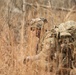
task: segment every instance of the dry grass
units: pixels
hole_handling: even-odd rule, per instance
[[[44,68],[45,64],[44,61],[40,60],[42,61],[33,62],[31,61],[25,64],[23,63],[23,59],[27,56],[29,56],[36,55],[36,51],[37,37],[35,35],[36,32],[31,32],[28,26],[26,32],[27,33],[26,36],[28,37],[26,41],[26,46],[28,47],[25,47],[24,42],[25,42],[24,39],[25,41],[24,35],[24,31],[25,31],[23,22],[25,21],[22,20],[22,16],[21,16],[16,13],[16,15],[12,15],[11,20],[11,22],[10,22],[12,26],[11,27],[11,28],[8,27],[7,20],[5,20],[1,15],[0,18],[0,75],[54,75],[50,73],[51,72],[45,71],[45,66]],[[49,31],[51,27],[52,28],[55,25],[57,25],[65,21],[72,20],[76,21],[76,13],[73,13],[69,15],[70,11],[69,13],[65,11],[59,10],[54,10],[50,8],[51,9],[47,9],[37,6],[39,7],[35,8],[32,6],[31,6],[26,13],[25,17],[26,21],[26,22],[32,19],[33,18],[39,17],[43,17],[47,19],[48,21],[48,25],[47,23],[46,27],[48,26],[47,30],[48,29]],[[20,30],[17,30],[20,32],[16,33],[13,27],[19,27],[19,23],[21,23]],[[16,40],[17,36],[19,38],[18,42],[19,42],[18,44]],[[16,35],[17,34],[21,35],[20,36],[20,37]]]

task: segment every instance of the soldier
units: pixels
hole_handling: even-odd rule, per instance
[[[55,34],[50,33],[52,32],[51,31],[44,33],[47,35],[45,35],[43,40],[42,43],[42,50],[37,54],[33,56],[29,56],[24,59],[24,61],[33,61],[38,62],[40,60],[39,66],[41,62],[42,64],[44,60],[44,62],[46,62],[44,66],[45,66],[45,70],[48,69],[46,70],[50,72],[50,71],[54,72],[52,71],[55,71],[55,66],[54,65],[56,64],[53,64],[54,56],[55,52],[54,48],[55,49],[54,35]],[[42,66],[42,65],[41,64],[41,66]],[[50,67],[50,65],[51,65],[51,66]],[[53,70],[51,70],[51,69],[52,69]]]
[[[64,62],[63,64],[67,65],[65,67],[68,67],[71,68],[72,66],[71,66],[71,61],[72,61],[73,57],[72,57],[72,48],[71,47],[70,41],[69,41],[71,37],[71,34],[67,32],[65,32],[60,35],[64,37],[62,39],[63,39],[62,44],[61,44],[62,60]],[[65,59],[67,62],[65,62]],[[65,64],[66,63],[66,64]]]
[[[60,35],[60,39],[58,39],[62,41],[60,45],[61,49],[60,47],[61,51],[59,55],[59,63],[58,68],[59,66],[59,72],[58,70],[57,74],[62,75],[67,75],[65,74],[69,75],[70,70],[68,70],[66,69],[72,68],[72,63],[71,65],[72,61],[72,50],[70,46],[71,46],[69,40],[71,38],[71,34],[66,31],[67,32],[63,31],[65,32],[61,32]]]

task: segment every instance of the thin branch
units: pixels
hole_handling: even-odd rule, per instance
[[[46,9],[50,9],[51,8],[56,10],[60,10],[67,11],[67,12],[71,11],[71,10],[71,9],[64,8],[58,7],[57,8],[50,6],[42,5],[38,5],[41,7]],[[27,5],[32,6],[36,8],[37,8],[37,5],[35,4],[30,3],[26,2],[24,3]],[[76,10],[72,10],[72,12],[75,13],[76,13]]]
[[[73,6],[70,11],[70,13],[69,11],[64,20],[65,21],[73,12],[73,11],[76,6]]]

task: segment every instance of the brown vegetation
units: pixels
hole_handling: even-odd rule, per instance
[[[39,17],[39,18],[43,17],[47,19],[48,23],[46,23],[45,28],[45,29],[49,30],[55,25],[59,25],[59,24],[64,22],[67,21],[72,20],[76,21],[76,12],[73,12],[73,10],[76,10],[76,6],[75,8],[74,6],[69,9],[73,9],[68,11],[60,9],[61,10],[51,8],[51,5],[49,1],[44,7],[44,0],[38,0],[41,2],[39,3],[35,0],[26,0],[26,1],[31,4],[26,4],[25,8],[27,9],[23,12],[22,4],[20,1],[18,4],[18,0],[17,0],[16,4],[15,2],[14,4],[9,2],[10,0],[7,0],[7,2],[4,0],[1,2],[0,3],[0,75],[53,75],[53,74],[49,72],[49,67],[47,72],[44,67],[46,62],[43,60],[37,62],[33,61],[35,62],[30,61],[28,62],[24,62],[24,58],[28,57],[26,56],[31,56],[36,55],[36,47],[39,39],[38,38],[37,36],[36,38],[36,30],[32,32],[30,29],[30,27],[29,23],[32,18],[36,18]],[[41,37],[42,37],[44,33],[43,31]],[[15,1],[16,0],[11,0],[11,1]],[[52,64],[54,64],[53,61]],[[68,9],[67,7],[66,9]],[[14,10],[15,8],[16,10]],[[47,7],[48,6],[50,7]],[[17,6],[17,9],[16,8]]]

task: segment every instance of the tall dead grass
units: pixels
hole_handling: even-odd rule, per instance
[[[25,40],[24,35],[24,26],[26,26],[26,23],[33,18],[42,17],[46,18],[48,20],[48,24],[47,23],[46,28],[48,25],[48,30],[50,30],[50,28],[51,28],[55,25],[57,25],[63,22],[68,20],[72,20],[76,21],[75,14],[76,16],[76,13],[73,13],[69,15],[70,11],[69,13],[65,11],[61,10],[60,12],[60,10],[56,10],[49,8],[50,9],[46,8],[46,9],[42,7],[38,6],[40,5],[38,3],[36,8],[32,6],[28,6],[29,8],[27,12],[26,10],[26,15],[22,16],[26,19],[24,20],[21,19],[22,23],[21,21],[21,29],[19,31],[21,32],[19,32],[21,36],[20,35],[20,40],[21,40],[18,45],[15,40],[17,36],[15,38],[15,34],[13,28],[9,28],[7,22],[5,22],[5,20],[1,18],[0,19],[0,26],[1,26],[0,28],[2,28],[0,32],[0,75],[47,75],[45,74],[49,75],[52,74],[50,75],[54,75],[49,72],[44,70],[44,68],[45,62],[41,60],[39,63],[39,61],[37,62],[33,61],[35,62],[29,61],[31,62],[26,62],[26,64],[23,63],[23,61],[24,57],[35,55],[36,55],[36,49],[37,39],[35,35],[36,32],[34,32],[30,31],[29,27],[26,28],[27,32],[26,30],[27,34],[25,35],[28,37],[27,40],[27,47],[24,47],[24,38]],[[15,25],[19,23],[17,22],[19,17],[19,16],[15,16],[15,18],[11,17],[16,20],[12,20],[11,25],[15,26]],[[49,6],[51,6],[50,4]],[[64,20],[65,19],[67,20]],[[41,66],[38,66],[39,65]]]

